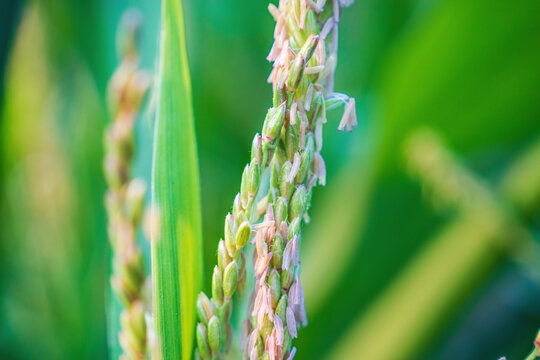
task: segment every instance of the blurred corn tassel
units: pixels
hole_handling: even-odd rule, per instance
[[[140,15],[130,10],[123,17],[119,45],[122,60],[120,65],[112,77],[110,84],[111,106],[114,119],[105,132],[105,148],[104,171],[108,186],[105,202],[109,220],[108,233],[113,253],[113,269],[111,277],[112,288],[120,300],[123,309],[120,315],[121,330],[118,336],[123,352],[122,359],[145,359],[147,348],[147,327],[143,302],[143,289],[146,278],[142,254],[136,242],[136,237],[143,211],[146,186],[142,180],[130,178],[134,150],[133,129],[140,105],[150,84],[150,75],[139,69],[135,46],[136,33],[140,25]]]
[[[326,122],[326,101],[345,104],[345,112],[338,129],[349,131],[357,125],[354,99],[342,94],[333,94],[333,80],[337,54],[337,27],[342,6],[349,5],[350,1],[331,1],[281,0],[278,7],[271,4],[268,9],[277,22],[274,34],[274,42],[267,59],[274,64],[268,80],[273,86],[273,107],[268,110],[261,134],[256,134],[253,140],[250,164],[246,165],[242,177],[240,193],[235,198],[232,212],[227,215],[225,222],[224,240],[220,240],[218,248],[218,264],[214,269],[212,284],[212,299],[201,293],[197,305],[200,322],[197,328],[198,356],[204,359],[218,357],[229,348],[231,337],[230,317],[232,296],[236,288],[242,293],[246,277],[245,260],[242,250],[253,236],[256,249],[253,260],[256,286],[251,297],[250,313],[244,324],[244,358],[257,359],[293,359],[297,350],[292,345],[292,339],[297,337],[297,328],[308,324],[300,275],[299,247],[301,236],[300,230],[302,221],[308,221],[307,211],[311,200],[312,189],[316,184],[325,185],[326,171],[322,153],[322,127]],[[259,193],[262,176],[270,176],[268,194]]]

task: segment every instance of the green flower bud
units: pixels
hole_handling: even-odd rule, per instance
[[[318,26],[315,13],[312,9],[308,9],[306,16],[305,31],[309,34],[316,34],[320,32],[319,26]]]
[[[295,178],[295,183],[303,183],[311,166],[312,161],[314,154],[314,141],[313,137],[310,133],[306,140],[306,145],[304,150],[301,155],[301,160],[299,170]]]
[[[280,90],[276,87],[273,88],[272,99],[272,103],[273,107],[275,107],[279,106],[281,98]],[[264,125],[263,128],[264,130]]]
[[[281,85],[277,84],[279,85],[275,87],[273,91],[273,105],[274,107],[278,107],[279,105],[285,101],[286,97],[285,91],[282,84]]]
[[[283,137],[283,141],[286,155],[289,160],[293,159],[294,154],[299,145],[299,138],[296,129],[292,126],[286,126],[285,129],[285,133]]]
[[[287,323],[286,320],[286,310],[288,302],[288,298],[286,294],[285,294],[283,295],[282,295],[276,307],[275,311],[276,315],[280,317],[284,325],[285,328]]]
[[[236,194],[233,204],[233,208],[232,213],[235,218],[239,218],[240,214],[243,210],[241,202],[240,192]]]
[[[281,285],[282,289],[287,290],[289,289],[294,281],[294,274],[293,267],[292,267],[287,270],[282,270],[281,275]]]
[[[199,353],[199,354],[202,358],[203,359],[209,359],[210,357],[210,350],[208,342],[208,339],[205,326],[201,323],[200,322],[197,326],[196,335],[197,346]]]
[[[301,219],[299,216],[298,218],[294,218],[290,223],[288,229],[288,240],[290,240],[296,235],[300,236],[301,224]]]
[[[289,219],[301,218],[306,210],[308,199],[308,195],[305,187],[302,183],[297,189],[292,197],[289,209]]]
[[[264,349],[264,343],[260,335],[258,336],[257,337],[256,344],[258,351],[258,356],[260,359],[263,355]],[[267,354],[266,351],[265,354]]]
[[[212,295],[213,299],[218,305],[222,303],[223,301],[223,279],[221,271],[219,266],[215,266],[214,268],[212,280]]]
[[[281,170],[279,179],[280,193],[286,200],[290,199],[292,192],[294,189],[293,184],[289,183],[288,179],[290,171],[291,171],[291,163],[287,161],[283,165]]]
[[[308,115],[309,124],[309,128],[313,130],[315,122],[320,112],[323,107],[324,102],[324,98],[320,92],[319,91],[315,97],[314,97],[309,114]]]
[[[212,304],[206,295],[202,292],[198,295],[196,306],[197,313],[200,320],[202,323],[207,324],[209,320],[214,314],[214,308]]]
[[[236,234],[235,244],[237,249],[242,249],[247,243],[251,235],[251,229],[249,223],[245,220],[239,227]]]
[[[234,233],[235,229],[235,221],[233,216],[229,213],[226,217],[224,230],[225,244],[227,250],[230,257],[234,257],[236,250]]]
[[[245,208],[247,207],[248,199],[249,199],[248,192],[248,181],[249,165],[246,165],[243,171],[242,175],[240,192],[241,196],[241,199],[242,207]]]
[[[281,292],[281,283],[280,276],[276,269],[273,269],[270,273],[268,281],[268,283],[270,290],[271,304],[272,308],[275,308],[280,298]]]
[[[308,212],[311,207],[313,192],[314,191],[308,191],[307,194],[307,198],[305,212]]]
[[[280,138],[281,138],[283,142],[284,140],[284,138],[288,125],[283,125],[285,126],[282,126],[280,134]],[[285,122],[286,124],[287,117],[285,117]],[[288,111],[286,109],[286,116]]]
[[[224,273],[223,282],[223,286],[224,294],[226,299],[230,299],[234,293],[237,285],[238,271],[237,263],[233,260],[226,268]]]
[[[254,138],[252,143],[251,154],[251,159],[256,159],[260,164],[262,161],[262,139],[261,134],[257,133]]]
[[[222,338],[222,327],[219,319],[217,316],[213,316],[208,323],[208,340],[209,346],[213,356],[217,356],[220,351],[223,339]]]
[[[319,40],[319,36],[317,35],[311,35],[305,43],[299,53],[299,55],[304,57],[306,62],[309,61],[313,54],[318,44]]]
[[[287,328],[285,332],[284,330],[284,338],[282,348],[283,354],[285,354],[291,350],[292,344],[292,338]]]
[[[255,158],[253,158],[250,164],[247,179],[247,185],[248,199],[254,199],[259,189],[260,179],[260,169],[258,160]]]
[[[266,334],[262,336],[264,336],[265,337],[271,333],[273,329],[274,326],[273,321],[270,320],[268,315],[265,315],[263,319],[262,326],[262,334]]]
[[[279,179],[280,173],[279,164],[277,160],[273,160],[270,165],[270,187],[273,188],[278,188],[279,186]]]
[[[267,197],[267,203],[273,203],[276,198],[279,197],[279,192],[277,188],[272,188],[272,186],[269,190]]]
[[[258,208],[259,202],[255,201],[254,202],[254,198],[251,198],[248,203],[248,207],[245,212],[243,217],[241,219],[250,223],[255,223],[260,218]]]
[[[300,54],[295,58],[290,70],[288,78],[286,83],[287,89],[291,92],[295,92],[299,85],[302,79],[303,75],[305,69],[306,61],[305,57]]]
[[[274,156],[275,161],[276,161],[280,164],[281,164],[288,160],[287,159],[286,153],[285,149],[281,146],[280,146],[275,149]]]
[[[288,212],[288,205],[287,200],[283,197],[279,197],[276,202],[274,214],[275,221],[276,227],[279,227],[282,221],[286,221],[287,220]]]
[[[221,269],[225,269],[225,268],[231,261],[232,260],[228,253],[225,244],[224,240],[220,240],[218,244],[218,250],[217,259],[218,265]]]
[[[284,247],[283,240],[280,234],[278,232],[272,242],[271,249],[272,255],[273,253],[271,260],[273,266],[278,269],[281,269],[283,256]]]
[[[263,142],[274,143],[281,131],[283,125],[285,114],[286,107],[286,103],[282,102],[277,108],[271,108],[268,112],[264,122],[262,135],[263,139]]]

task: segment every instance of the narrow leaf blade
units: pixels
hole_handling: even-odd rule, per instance
[[[152,231],[152,269],[155,325],[158,338],[158,349],[163,359],[190,359],[193,347],[195,322],[195,303],[197,293],[201,290],[202,278],[202,240],[199,175],[189,73],[186,50],[182,6],[180,0],[164,0],[162,4],[162,24],[157,92],[157,103],[153,168],[152,197],[157,228]]]

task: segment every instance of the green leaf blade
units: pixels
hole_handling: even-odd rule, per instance
[[[157,95],[157,115],[156,120],[153,168],[152,195],[155,216],[160,228],[152,233],[152,268],[155,324],[158,338],[159,351],[163,359],[191,359],[194,339],[196,297],[202,286],[202,236],[199,175],[189,72],[186,50],[182,7],[180,0],[164,0],[162,4],[162,25]]]

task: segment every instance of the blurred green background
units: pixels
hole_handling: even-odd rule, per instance
[[[303,278],[310,325],[299,333],[297,359],[495,359],[503,355],[520,360],[529,352],[540,321],[540,87],[540,3],[536,0],[357,0],[353,6],[342,11],[336,90],[355,96],[360,127],[352,133],[338,133],[339,110],[330,112],[323,152],[327,164],[328,186],[315,190],[311,215],[302,246]],[[0,359],[101,359],[107,357],[106,306],[108,246],[103,200],[105,185],[101,170],[103,126],[109,121],[105,98],[108,80],[118,62],[115,49],[116,27],[123,11],[134,5],[145,15],[140,48],[143,67],[155,71],[160,13],[159,1],[127,1],[15,0],[0,2]],[[184,1],[201,173],[206,275],[211,273],[224,218],[239,187],[240,175],[249,155],[252,135],[259,130],[271,98],[271,89],[265,80],[272,67],[265,59],[272,42],[273,23],[265,1]],[[153,103],[151,95],[138,125],[136,174],[149,180],[151,166]]]

